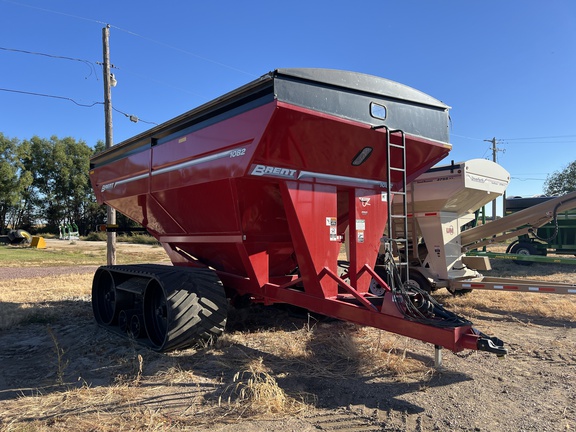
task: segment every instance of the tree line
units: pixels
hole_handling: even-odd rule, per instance
[[[99,224],[105,222],[106,216],[105,206],[97,204],[89,179],[89,161],[91,156],[105,148],[104,143],[100,140],[93,149],[83,141],[78,141],[71,137],[61,138],[54,136],[48,139],[35,136],[28,140],[20,140],[16,138],[9,138],[0,133],[0,233],[5,233],[7,229],[23,229],[33,232],[47,232],[58,233],[61,224],[72,223],[77,224],[82,235],[94,229]]]

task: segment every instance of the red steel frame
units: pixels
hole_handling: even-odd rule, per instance
[[[373,270],[387,219],[388,190],[402,187],[394,177],[390,186],[381,182],[387,152],[386,131],[371,129],[368,125],[295,106],[275,100],[211,126],[179,135],[159,145],[135,151],[91,169],[91,178],[99,202],[105,202],[142,224],[163,244],[175,266],[213,266],[231,293],[250,296],[252,300],[268,304],[284,302],[337,318],[390,331],[445,347],[455,352],[464,349],[477,349],[478,335],[470,326],[439,328],[408,320],[399,311],[391,294],[386,295],[380,307],[369,302],[368,286],[373,277],[386,286]],[[411,181],[446,155],[451,146],[406,134],[406,156],[409,161],[407,181]],[[347,274],[339,276],[338,257],[347,226],[350,264]],[[373,154],[357,168],[351,162],[362,147],[373,147]]]

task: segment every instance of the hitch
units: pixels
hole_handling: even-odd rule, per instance
[[[504,342],[496,337],[489,337],[481,332],[477,342],[477,349],[480,351],[485,351],[496,354],[499,357],[503,357],[508,354],[508,350],[504,346]]]

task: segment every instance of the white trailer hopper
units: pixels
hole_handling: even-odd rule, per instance
[[[477,270],[490,270],[490,265],[487,257],[476,257],[464,256],[467,251],[498,241],[502,241],[530,231],[550,221],[557,212],[576,207],[576,191],[486,224],[465,230],[462,229],[474,219],[474,212],[503,194],[510,180],[510,174],[500,165],[484,159],[474,159],[469,161],[434,167],[420,176],[407,186],[405,197],[407,212],[407,233],[403,232],[404,222],[401,217],[392,218],[394,238],[407,238],[412,246],[409,258],[409,278],[411,282],[427,291],[445,287],[451,291],[475,289],[487,289],[576,294],[576,285],[542,283],[538,281],[503,279],[483,277]],[[394,214],[400,214],[404,204],[401,193],[393,201]],[[385,243],[389,240],[385,238],[381,252],[385,252]]]
[[[412,244],[418,243],[417,239],[420,235],[427,248],[426,253],[420,246],[420,264],[434,280],[445,280],[454,278],[473,277],[478,275],[476,271],[468,268],[462,262],[463,255],[460,234],[463,226],[474,220],[474,212],[503,194],[509,183],[510,175],[504,168],[493,162],[481,158],[433,168],[420,176],[407,187],[407,198],[409,223],[409,238],[412,238]],[[416,237],[413,233],[416,226]]]

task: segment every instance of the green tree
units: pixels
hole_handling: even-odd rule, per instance
[[[57,232],[60,225],[67,222],[79,224],[83,232],[86,228],[85,220],[86,213],[93,210],[94,195],[89,183],[89,160],[94,151],[85,142],[76,140],[70,137],[60,139],[54,136],[49,139],[43,139],[35,136],[28,143],[31,157],[28,163],[27,169],[34,173],[30,199],[49,231]]]
[[[9,139],[0,132],[0,232],[4,231],[9,224],[15,227],[23,227],[24,218],[25,192],[32,182],[32,174],[26,170],[23,163],[28,157],[27,147],[21,145],[17,139]]]
[[[86,203],[83,209],[84,211],[81,221],[79,224],[81,231],[86,233],[90,231],[94,231],[98,225],[105,223],[107,214],[106,207],[105,205],[98,204],[91,184],[88,176],[87,178]],[[98,140],[92,152],[92,156],[99,153],[105,149],[105,144],[102,140]]]
[[[563,195],[570,192],[576,191],[576,159],[561,170],[556,171],[548,176],[544,184],[544,191],[546,195]]]
[[[94,148],[93,155],[95,155],[105,150],[106,149],[105,142],[101,140],[98,140]]]

